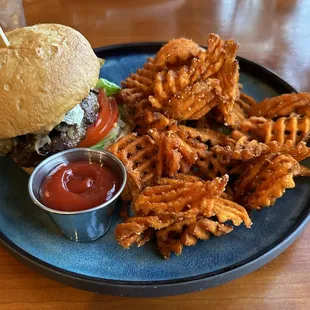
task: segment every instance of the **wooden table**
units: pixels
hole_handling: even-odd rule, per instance
[[[73,26],[84,34],[94,47],[124,42],[141,41],[160,41],[182,36],[189,37],[202,44],[206,44],[208,32],[218,33],[224,38],[234,37],[241,44],[239,55],[255,61],[271,69],[290,83],[300,91],[310,91],[310,55],[309,51],[310,33],[309,29],[310,1],[304,0],[268,0],[264,1],[246,0],[212,0],[207,1],[189,0],[133,0],[129,1],[115,0],[106,1],[84,0],[24,0],[24,6],[27,25],[46,22],[60,23]],[[226,309],[230,308],[273,309],[308,309],[310,301],[310,225],[297,242],[278,258],[256,272],[222,286],[205,291],[181,296],[144,299],[133,299],[100,295],[79,290],[64,286],[33,272],[19,263],[2,249],[0,249],[0,309],[95,309],[99,308],[114,309],[138,309],[142,308],[179,309],[191,308],[196,309],[217,308]]]

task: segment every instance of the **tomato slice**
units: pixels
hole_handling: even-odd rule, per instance
[[[99,107],[99,112],[97,120],[94,125],[91,126],[87,129],[86,136],[79,144],[80,147],[89,147],[94,145],[98,143],[113,129],[114,125],[118,120],[119,115],[118,108],[116,100],[112,97],[106,97],[104,90],[100,89],[99,92],[98,100],[100,108]]]

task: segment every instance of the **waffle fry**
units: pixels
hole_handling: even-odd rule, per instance
[[[218,155],[212,151],[207,151],[204,156],[200,156],[196,162],[195,163],[193,173],[206,180],[212,180],[217,177],[220,177],[224,175],[229,173],[232,168],[236,165],[235,161],[234,161],[227,157],[226,158],[222,156]]]
[[[239,93],[239,98],[236,99],[232,109],[230,113],[230,118],[229,123],[228,125],[234,129],[238,129],[240,125],[246,121],[248,117],[248,112],[252,105],[256,104],[255,100],[251,97],[243,93]],[[216,118],[220,121],[218,122],[224,123],[224,118],[220,115]]]
[[[207,240],[212,234],[219,236],[225,233],[232,231],[233,227],[205,218],[198,214],[202,214],[208,217],[217,216],[220,222],[233,221],[234,225],[240,225],[243,221],[249,229],[252,223],[245,209],[237,204],[222,198],[217,198],[213,199],[203,199],[200,208],[195,208],[185,212],[175,213],[165,213],[158,216],[138,217],[134,217],[129,219],[124,223],[118,225],[115,232],[119,244],[125,248],[129,248],[133,243],[137,243],[139,247],[150,239],[149,233],[145,237],[145,232],[149,232],[150,227],[157,230],[157,244],[160,252],[165,258],[169,258],[171,251],[181,255],[183,245],[189,246],[195,245],[198,239]],[[178,179],[162,179],[164,183],[178,182]],[[184,178],[184,175],[177,175],[181,178]]]
[[[149,135],[139,136],[135,133],[131,133],[118,140],[117,142],[110,146],[108,150],[119,158],[123,163],[126,168],[128,176],[127,185],[129,190],[134,197],[145,186],[153,184],[158,177],[159,177],[157,167],[156,169],[158,148],[154,140]]]
[[[189,70],[190,72],[190,83],[192,84],[200,79],[205,80],[213,75],[219,71],[224,62],[226,56],[225,47],[225,43],[218,35],[211,33],[208,38],[208,47],[206,51],[201,51],[197,57],[193,59]]]
[[[153,138],[157,142],[159,149],[158,158],[159,164],[158,162],[159,169],[163,171],[162,174],[170,177],[174,176],[177,172],[188,173],[193,164],[195,163],[199,156],[205,153],[207,149],[206,145],[197,140],[190,138],[186,131],[177,126],[171,126],[169,131],[161,132],[161,133],[154,129],[149,130],[148,132]]]
[[[300,142],[295,146],[292,140],[288,140],[282,145],[275,141],[272,141],[267,145],[267,149],[262,153],[267,154],[282,154],[289,155],[299,162],[309,157],[310,157],[310,149],[305,142]],[[248,161],[243,161],[241,162],[237,162],[232,169],[228,171],[229,175],[240,175],[244,171]],[[307,168],[300,165],[301,171],[297,174],[300,176],[307,176]]]
[[[292,140],[288,140],[283,144],[282,145],[275,141],[271,141],[268,145],[271,154],[272,153],[280,153],[287,154],[291,156],[296,160],[299,162],[309,157],[310,157],[310,149],[306,144],[305,142],[300,142],[295,146],[294,142]]]
[[[174,175],[174,177],[173,178],[178,180],[182,180],[187,182],[191,182],[202,181],[202,179],[198,177],[193,175],[187,174],[177,173],[179,174]]]
[[[310,148],[308,147],[307,146],[305,142],[300,142],[294,147],[287,151],[287,155],[288,154],[293,157],[293,158],[299,162],[305,159],[310,157]]]
[[[236,144],[232,146],[213,146],[212,151],[217,155],[226,158],[230,160],[237,160],[246,161],[259,156],[263,154],[268,153],[270,149],[267,145],[256,140],[250,140],[245,136],[241,136],[236,142]]]
[[[192,208],[184,212],[161,212],[154,216],[136,217],[129,218],[126,222],[117,225],[115,232],[118,243],[125,248],[129,248],[133,243],[137,243],[139,247],[150,239],[150,229],[159,230],[169,227],[173,230],[178,223],[196,223],[196,218],[199,213],[209,217],[216,216],[221,220],[225,221],[232,220],[235,225],[239,225],[244,221],[248,228],[251,224],[251,221],[247,215],[246,209],[228,200],[221,198],[219,200],[207,198],[200,202],[198,201],[197,207]],[[178,174],[175,179],[163,178],[159,180],[159,186],[175,186],[186,185],[186,183],[195,184],[200,181],[197,177]],[[206,197],[210,197],[210,191],[212,196],[217,196],[223,193],[223,187],[226,181],[224,177],[224,180],[217,180],[213,183],[209,182],[204,184],[208,184],[209,191],[205,193]],[[188,234],[190,233],[201,239],[202,233],[198,234],[199,230],[196,230],[201,226],[203,222],[199,226],[195,226],[193,230],[188,230]],[[188,180],[191,182],[184,181],[184,179]],[[149,189],[144,190],[149,192]],[[147,232],[146,237],[145,232]]]
[[[234,104],[230,113],[229,126],[233,128],[234,129],[238,128],[240,124],[246,121],[247,117],[247,116],[245,112],[242,108],[238,99]],[[218,120],[223,123],[225,122],[222,116],[222,112],[221,115],[217,117]],[[226,123],[228,124],[227,120]]]
[[[130,218],[125,222],[117,225],[115,231],[115,235],[118,242],[121,246],[125,248],[129,248],[132,244],[137,243],[139,247],[150,240],[151,235],[149,234],[150,230],[149,229],[159,230],[169,226],[186,218],[194,218],[198,215],[198,210],[190,210],[186,212],[174,213],[167,213],[161,214],[157,216],[139,217],[134,217]],[[147,231],[147,238],[145,238],[145,234]]]
[[[172,253],[179,255],[181,254],[183,249],[183,245],[188,246],[192,246],[196,244],[199,239],[204,240],[208,240],[212,234],[219,237],[232,231],[233,227],[210,220],[197,217],[199,218],[193,218],[185,219],[159,231],[156,233],[158,250],[165,259],[168,259]]]
[[[199,182],[203,182],[203,185],[207,190],[205,197],[209,198],[213,198],[218,197],[222,195],[225,189],[229,179],[228,175],[225,175],[221,178],[216,178],[211,181],[205,181],[199,178]],[[185,175],[183,174],[177,174],[172,178],[162,178],[158,179],[157,184],[160,185],[171,185],[173,188],[186,187],[188,184],[185,183],[196,183],[191,180],[190,181],[186,181],[182,180],[182,176],[180,180],[180,176]],[[188,204],[196,207],[200,207],[200,201],[197,205],[195,204]],[[191,176],[197,178],[199,177],[196,176]],[[204,191],[204,189],[201,190]]]
[[[153,111],[152,108],[152,107],[148,99],[146,98],[144,98],[136,102],[134,106],[131,106],[131,110],[133,111],[133,115],[132,115],[134,118],[135,119],[139,118],[141,115],[142,114],[147,110]]]
[[[162,103],[154,102],[152,95],[149,99],[153,106],[160,111],[164,111],[167,116],[174,119],[178,120],[197,119],[203,116],[207,113],[214,107],[219,104],[219,98],[221,95],[221,89],[219,86],[219,81],[215,79],[210,79],[203,81],[199,81],[182,89],[179,94],[172,97],[167,101]]]
[[[302,176],[309,177],[310,175],[310,169],[308,167],[301,165],[300,166],[300,170],[298,176]]]
[[[241,134],[253,137],[254,136],[255,138],[256,131],[259,126],[259,129],[262,125],[266,124],[269,120],[263,117],[249,117],[251,118],[247,119],[239,125],[237,132],[241,133]]]
[[[246,112],[249,114],[250,114],[249,111],[256,103],[257,105],[257,103],[254,98],[242,92],[241,91],[239,98],[237,98],[238,103],[241,108]]]
[[[180,169],[181,168],[180,164],[182,160],[182,155],[178,149],[177,146],[177,141],[175,141],[173,136],[168,132],[167,134],[163,133],[161,133],[160,142],[160,149],[159,153],[160,155],[160,159],[158,159],[162,162],[162,166],[166,168],[162,170],[166,171],[162,174],[165,174],[171,177],[177,173]],[[189,149],[189,157],[193,157],[189,160],[194,161],[196,160],[194,151],[190,148]],[[174,136],[176,136],[175,133]]]
[[[200,202],[203,197],[207,197],[212,198],[220,196],[225,189],[225,187],[228,181],[228,176],[224,176],[223,178],[217,178],[212,181],[207,181],[187,182],[183,180],[164,178],[158,180],[158,185],[145,188],[140,194],[136,196],[131,205],[132,209],[137,216],[147,216],[151,214],[158,214],[168,212],[180,212],[185,211],[186,208],[191,208],[199,206]]]
[[[154,94],[149,96],[148,100],[149,99],[153,107],[160,109],[169,99],[181,92],[184,88],[190,84],[190,77],[189,66],[185,65],[179,69],[171,70],[164,70],[160,72],[156,73],[154,81]]]
[[[275,203],[276,199],[282,196],[287,188],[294,188],[295,184],[293,180],[293,176],[298,174],[300,168],[298,162],[289,155],[281,154],[270,154],[266,155],[263,155],[246,166],[243,172],[239,177],[234,184],[234,197],[236,201],[250,209],[259,209],[273,205]]]
[[[256,140],[250,140],[245,136],[241,135],[237,140],[235,145],[222,147],[223,146],[215,146],[212,148],[212,152],[221,157],[233,160],[247,161],[253,158],[259,157],[264,154],[274,153],[278,153],[287,154],[293,157],[296,161],[301,161],[309,157],[310,157],[310,149],[305,142],[300,142],[296,145],[292,140],[287,140],[282,144],[276,141],[271,141],[270,143],[266,144],[259,142]],[[233,137],[236,132],[235,132],[230,136]]]
[[[168,67],[184,65],[193,58],[199,55],[202,50],[202,48],[194,42],[190,40],[183,38],[178,39],[174,39],[170,41],[161,48],[156,55],[155,60],[155,64],[158,69],[164,69]]]
[[[227,200],[234,201],[233,196],[233,192],[230,186],[228,185],[227,185],[225,190],[226,191],[222,193],[220,197],[225,199]]]
[[[287,117],[291,115],[292,113],[296,113],[300,115],[308,116],[310,117],[310,93],[300,93],[296,94],[292,93],[293,94],[285,94],[271,98],[267,98],[262,101],[256,105],[253,105],[249,112],[249,116],[259,116],[268,118]]]
[[[182,173],[187,173],[192,165],[194,164],[198,157],[197,151],[192,147],[184,141],[176,134],[172,132],[168,132],[166,133],[162,133],[163,145],[164,149],[163,151],[165,155],[165,163],[166,171],[167,175],[171,177],[176,174],[180,169]],[[184,161],[188,164],[181,167],[181,162]]]
[[[120,97],[125,104],[134,105],[151,94],[153,90],[153,86],[156,70],[155,62],[153,58],[148,58],[142,69],[138,69],[135,73],[131,74],[126,80],[122,82],[122,89],[119,94]]]
[[[190,138],[199,140],[200,141],[211,147],[217,145],[221,145],[223,146],[228,145],[232,145],[236,142],[235,141],[224,134],[220,132],[216,131],[206,128],[194,128],[186,126],[180,125],[179,124],[179,129],[183,132],[187,134]]]
[[[218,107],[219,110],[223,117],[225,125],[230,125],[234,126],[236,121],[231,112],[232,112],[236,100],[239,96],[239,87],[238,83],[239,79],[239,67],[238,62],[236,59],[236,53],[238,48],[238,44],[232,40],[228,40],[225,44],[226,56],[225,60],[219,71],[216,73],[215,77],[220,81],[220,85],[222,90],[222,103]]]
[[[170,119],[165,116],[161,113],[157,112],[153,112],[147,109],[142,110],[141,108],[140,113],[136,111],[136,121],[137,131],[140,133],[145,133],[151,128],[157,129],[161,130],[166,128],[174,122]]]
[[[163,70],[157,73],[156,74],[154,84],[154,94],[149,97],[149,99],[153,106],[160,109],[172,98],[179,95],[180,92],[186,87],[200,81],[205,81],[220,69],[226,56],[226,53],[224,49],[224,43],[217,34],[209,34],[208,45],[208,49],[206,50],[200,49],[198,54],[192,60],[190,64],[184,64],[183,66],[169,70]]]
[[[285,143],[285,141],[290,140],[295,144],[299,143],[300,141],[304,141],[308,139],[310,132],[310,118],[306,117],[291,116],[287,118],[285,117],[279,118],[277,121],[269,120],[264,123],[259,125],[254,129],[250,132],[258,137],[267,144],[272,141],[277,141],[281,145]]]
[[[138,133],[132,133],[122,138],[109,148],[124,164],[127,171],[128,181],[121,199],[132,200],[131,208],[135,215],[116,227],[116,237],[120,245],[127,248],[134,244],[141,246],[153,238],[157,239],[158,249],[164,258],[168,258],[172,253],[181,254],[184,246],[195,245],[199,239],[206,240],[212,235],[219,236],[232,231],[233,227],[225,224],[230,220],[235,227],[244,224],[248,229],[253,224],[246,210],[259,209],[273,205],[277,199],[283,195],[286,189],[295,187],[293,176],[310,176],[310,169],[298,163],[310,156],[310,149],[307,145],[310,131],[310,93],[286,94],[264,100],[258,103],[251,97],[242,92],[242,86],[239,82],[239,68],[236,56],[238,44],[232,40],[224,42],[218,35],[209,34],[207,49],[200,48],[194,41],[181,38],[171,41],[163,46],[154,58],[150,58],[143,66],[123,82],[120,97],[125,104],[126,111],[132,115]]]
[[[205,217],[210,218],[216,216],[219,222],[224,223],[228,221],[232,221],[235,226],[239,226],[243,222],[247,228],[251,228],[252,222],[245,208],[230,200],[231,199],[227,199],[220,197],[211,199],[205,198],[201,201],[201,205],[202,213]]]

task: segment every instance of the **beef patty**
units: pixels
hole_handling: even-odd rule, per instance
[[[58,125],[49,133],[45,135],[37,135],[29,134],[17,137],[17,142],[12,151],[11,155],[20,166],[27,167],[33,167],[40,163],[45,157],[61,151],[73,148],[77,146],[81,140],[85,138],[87,127],[95,123],[98,116],[99,106],[97,93],[91,91],[87,97],[80,103],[80,106],[84,112],[84,115],[81,124],[69,124],[62,122]],[[47,143],[37,146],[38,138],[42,141]]]

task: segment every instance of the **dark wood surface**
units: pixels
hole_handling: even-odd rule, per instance
[[[189,0],[155,0],[151,1],[135,0],[128,1],[122,0],[98,1],[92,0],[24,0],[24,8],[27,25],[46,22],[60,23],[72,26],[83,33],[94,47],[118,43],[145,41],[161,41],[183,36],[193,39],[199,43],[206,44],[207,34],[212,31],[219,34],[224,38],[233,38],[240,43],[239,55],[257,62],[274,71],[300,91],[310,91],[310,1],[306,0],[211,0],[207,1]],[[300,238],[280,256],[256,272],[224,285],[201,292],[178,296],[161,298],[139,299],[106,296],[74,289],[55,282],[30,270],[19,263],[2,249],[0,249],[0,309],[143,309],[185,309],[189,308],[202,309],[270,309],[308,309],[310,302],[310,227],[308,227]]]

